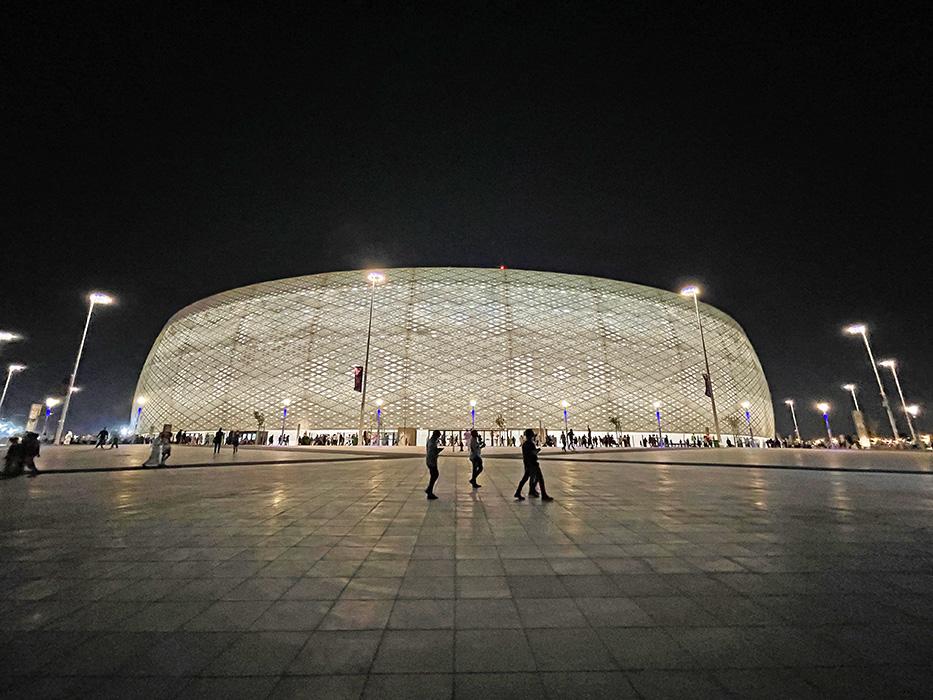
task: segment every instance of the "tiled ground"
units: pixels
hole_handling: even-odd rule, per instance
[[[52,474],[0,483],[4,539],[0,546],[0,648],[5,652],[0,689],[8,697],[358,698],[637,697],[903,697],[928,695],[933,679],[933,477],[922,475],[703,468],[552,459],[543,465],[555,503],[511,500],[521,463],[511,459],[489,459],[478,493],[467,487],[468,463],[461,456],[441,458],[440,501],[425,501],[423,462],[411,459],[106,473]]]

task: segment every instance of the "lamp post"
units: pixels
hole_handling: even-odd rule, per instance
[[[48,397],[45,401],[46,408],[43,428],[42,435],[46,436],[49,418],[51,414],[54,407],[61,403],[61,400],[53,397]]]
[[[469,404],[471,408],[471,428],[475,428],[475,420],[477,400],[470,400]]]
[[[370,284],[370,299],[368,325],[362,384],[361,385],[361,398],[358,437],[358,442],[361,446],[363,442],[364,424],[364,419],[366,400],[366,394],[368,378],[368,366],[370,351],[375,292],[376,285],[385,281],[385,275],[379,272],[373,271],[366,276]]]
[[[65,396],[63,408],[57,427],[54,439],[54,444],[59,444],[61,440],[73,390],[89,327],[93,311],[96,305],[110,305],[114,303],[114,298],[104,293],[94,292],[89,295],[89,304],[87,316],[73,370],[70,376],[68,389]]]
[[[752,446],[755,446],[755,442],[752,428],[750,410],[751,404],[748,400],[741,402],[741,406],[744,410],[745,417]]]
[[[904,411],[912,441],[916,445],[920,444],[914,427],[911,414],[906,403],[897,372],[896,365],[896,361],[892,359],[880,361],[880,365],[886,367],[891,370],[902,405]]]
[[[138,430],[143,409],[143,405],[146,403],[147,399],[145,396],[141,396],[136,399],[137,408],[134,423],[134,433],[138,434]]]
[[[655,415],[658,428],[658,434],[659,446],[663,446],[663,439],[661,417],[661,413],[660,409],[662,404],[658,401],[656,401],[652,404],[655,410]]]
[[[787,399],[783,402],[789,407],[791,413],[794,426],[794,429],[796,436],[798,442],[801,442],[801,438],[795,412],[795,407],[793,399]]]
[[[568,412],[569,404],[566,400],[562,400],[561,404],[563,411],[563,416],[565,431],[565,440],[569,443],[569,431]]]
[[[853,324],[845,328],[846,332],[852,335],[861,335],[865,345],[870,361],[871,365],[877,381],[882,402],[887,414],[895,443],[899,441],[899,435],[894,416],[887,398],[876,364],[867,335],[867,328],[865,324]]]
[[[280,436],[280,445],[284,440],[284,435],[288,410],[288,406],[290,405],[290,399],[284,399],[282,403],[283,403],[282,421],[282,426]]]
[[[688,286],[681,290],[680,294],[684,296],[689,296],[693,298],[698,328],[701,340],[702,349],[706,371],[704,377],[706,388],[706,392],[709,396],[714,420],[714,425],[717,439],[717,443],[721,443],[721,435],[711,376],[710,368],[701,317],[699,311],[698,302],[699,288],[695,286]]]
[[[849,383],[842,385],[842,389],[847,391],[850,393],[854,403],[854,407],[856,412],[860,412],[860,408],[858,403],[856,391],[857,385]]]
[[[376,413],[377,425],[377,445],[381,446],[381,430],[382,408],[383,403],[384,403],[382,399],[378,399],[374,402],[377,407]]]
[[[16,372],[21,371],[26,369],[26,366],[21,364],[12,363],[7,366],[7,375],[2,392],[0,396],[0,418],[2,418],[2,407],[5,400],[12,375]]]
[[[828,447],[833,448],[833,436],[830,428],[829,415],[828,416],[830,406],[827,402],[821,402],[816,404],[817,409],[822,413],[828,438]]]

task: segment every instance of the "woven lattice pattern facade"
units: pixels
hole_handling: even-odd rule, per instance
[[[375,413],[375,400],[383,400],[384,427],[459,429],[470,424],[470,400],[476,400],[476,427],[494,431],[498,415],[511,428],[542,426],[558,430],[563,424],[561,401],[568,401],[571,428],[612,431],[611,417],[617,416],[626,432],[656,431],[653,402],[660,400],[665,432],[702,433],[712,429],[711,407],[704,393],[701,350],[692,300],[664,290],[600,278],[530,271],[462,268],[386,269],[384,282],[376,287],[366,414]],[[136,396],[146,400],[142,424],[196,430],[253,428],[253,411],[263,413],[274,426],[285,399],[289,399],[288,428],[307,430],[355,429],[359,424],[360,394],[353,390],[352,367],[364,362],[370,293],[365,272],[349,271],[290,278],[243,287],[204,299],[180,311],[167,323],[150,352],[138,382]],[[729,417],[741,416],[741,432],[746,432],[742,401],[750,401],[753,431],[760,437],[774,434],[774,420],[769,388],[754,349],[737,323],[716,308],[700,304],[723,434],[730,433]]]

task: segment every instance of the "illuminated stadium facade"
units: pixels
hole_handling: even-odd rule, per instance
[[[460,430],[471,426],[471,401],[475,401],[476,428],[515,435],[526,426],[558,433],[564,427],[563,402],[567,403],[568,425],[577,432],[658,434],[654,402],[660,402],[663,432],[672,439],[714,433],[710,401],[704,393],[703,360],[692,299],[654,288],[601,278],[520,270],[460,268],[405,268],[384,270],[384,281],[372,290],[365,271],[334,272],[265,282],[216,294],[181,310],[167,322],[148,355],[137,385],[132,419],[143,433],[167,424],[186,431],[257,430],[256,412],[263,415],[267,432],[280,433],[285,401],[289,402],[284,427],[294,445],[296,435],[357,431],[360,421],[360,393],[354,390],[353,367],[364,363],[371,293],[374,300],[364,428],[375,431],[377,402],[382,406],[381,430],[423,443],[427,429]],[[720,310],[700,304],[723,437],[749,434],[742,402],[750,402],[751,430],[760,439],[774,435],[774,419],[769,389],[756,353],[739,325]]]

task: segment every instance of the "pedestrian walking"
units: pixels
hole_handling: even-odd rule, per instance
[[[434,500],[438,498],[434,493],[434,486],[439,477],[438,464],[438,457],[440,453],[444,448],[438,446],[438,441],[440,437],[440,431],[435,429],[427,442],[426,455],[426,463],[430,476],[428,485],[425,491],[429,500]]]
[[[39,471],[35,464],[35,458],[40,455],[40,444],[37,433],[33,432],[27,432],[22,442],[22,448],[23,466],[31,472],[28,476],[33,477],[38,475]]]
[[[119,436],[116,432],[111,436],[110,445],[110,449],[115,449],[119,447]]]
[[[233,431],[231,438],[231,442],[233,450],[233,454],[237,454],[240,441],[240,433],[237,431]]]
[[[525,440],[522,444],[522,454],[524,469],[524,474],[518,485],[514,497],[520,501],[526,500],[521,492],[526,482],[531,479],[540,486],[540,496],[542,501],[551,501],[554,499],[547,494],[545,483],[539,466],[538,455],[539,449],[535,444],[535,435],[534,430],[529,428],[524,433]]]
[[[95,445],[95,449],[98,448],[104,449],[109,433],[105,426],[97,435],[97,441]]]
[[[222,428],[218,428],[214,436],[213,441],[213,454],[217,454],[220,452],[224,437],[223,433]]]
[[[470,431],[469,452],[469,458],[472,468],[472,475],[469,481],[473,488],[481,488],[476,479],[483,470],[483,463],[481,455],[481,450],[484,444],[480,438],[477,430],[473,429]]]

